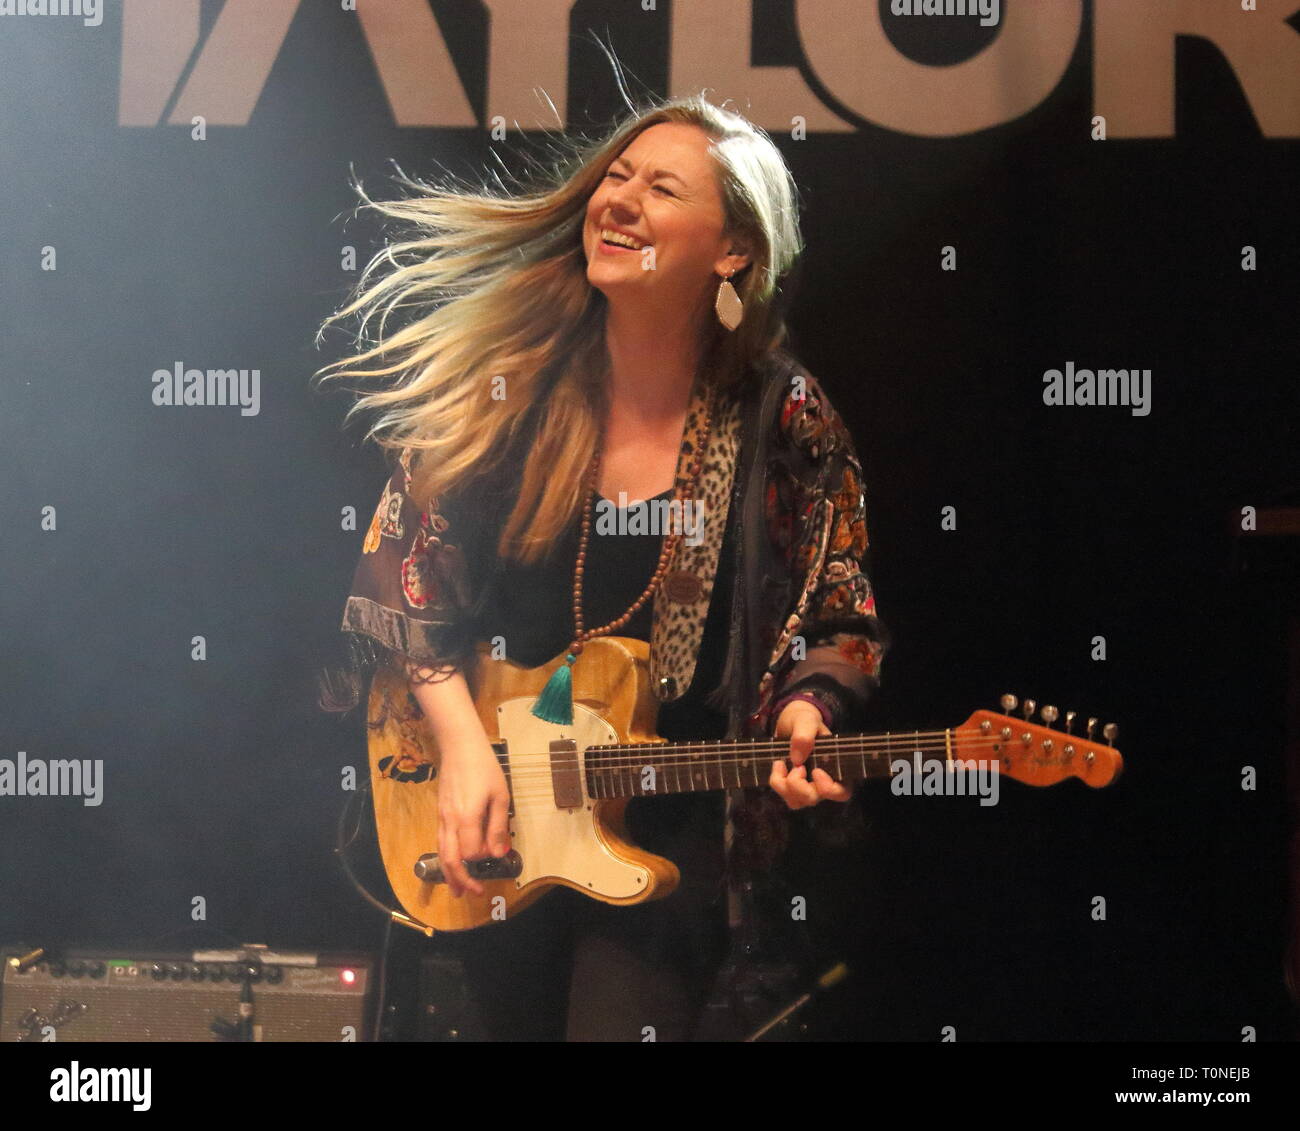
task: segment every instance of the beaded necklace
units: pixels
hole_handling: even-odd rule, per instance
[[[588,487],[584,504],[579,545],[574,571],[573,604],[575,635],[566,652],[564,660],[548,680],[532,710],[533,715],[551,723],[566,725],[573,723],[572,668],[588,640],[615,632],[626,624],[659,589],[682,536],[681,529],[664,535],[657,565],[647,586],[623,614],[599,628],[584,629],[582,604],[585,564],[590,535],[593,504],[603,452],[603,434],[588,471]],[[677,486],[674,498],[681,501],[683,513],[693,499],[711,433],[713,410],[713,397],[711,389],[706,397],[700,439],[692,455],[685,481]]]

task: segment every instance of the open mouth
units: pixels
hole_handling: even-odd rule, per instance
[[[601,248],[610,251],[627,251],[638,252],[643,250],[647,245],[638,240],[610,230],[601,228],[598,232]]]

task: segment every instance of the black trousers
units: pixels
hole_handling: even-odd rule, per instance
[[[726,900],[723,872],[723,797],[721,793],[631,800],[627,813],[628,832],[637,844],[676,863],[683,874],[679,888],[667,898],[628,907],[609,906],[566,888],[556,888],[510,919],[468,932],[447,933],[420,944],[462,963],[469,997],[490,1039],[536,1041],[678,1041],[691,1039],[727,951]]]

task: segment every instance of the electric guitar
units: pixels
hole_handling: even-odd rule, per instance
[[[427,932],[472,929],[517,912],[558,884],[611,904],[633,904],[671,894],[680,876],[673,862],[640,849],[628,840],[622,816],[629,798],[767,785],[773,761],[788,754],[788,738],[668,744],[653,732],[658,706],[649,681],[649,644],[620,636],[589,640],[572,670],[574,719],[570,726],[548,723],[530,713],[533,704],[563,656],[534,669],[492,658],[485,643],[468,678],[478,715],[500,761],[511,792],[509,853],[466,863],[468,871],[483,883],[484,895],[451,896],[437,858],[439,753],[405,677],[392,667],[377,667],[368,702],[369,756],[378,844],[388,879],[413,928]],[[1095,788],[1112,783],[1123,768],[1112,723],[1105,728],[1105,743],[1094,739],[1091,719],[1085,737],[1068,734],[1075,713],[1067,715],[1067,734],[1028,721],[1035,704],[1027,699],[1023,719],[978,710],[961,726],[940,731],[819,737],[806,768],[821,767],[839,782],[850,783],[913,770],[932,778],[970,762],[1029,785],[1049,786],[1075,776]],[[1056,708],[1043,707],[1044,722],[1055,722]],[[1016,708],[1014,696],[1003,696],[1004,712]]]

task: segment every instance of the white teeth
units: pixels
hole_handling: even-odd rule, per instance
[[[601,238],[607,242],[616,243],[634,250],[640,250],[644,245],[624,234],[605,229],[601,229]]]

